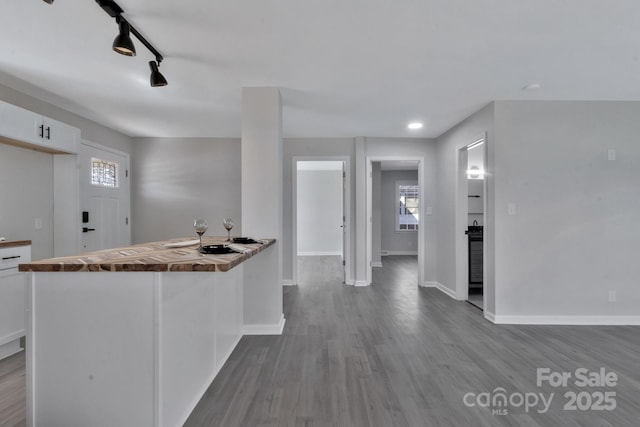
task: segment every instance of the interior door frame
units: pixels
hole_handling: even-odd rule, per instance
[[[465,301],[469,298],[468,247],[467,237],[464,232],[468,225],[468,185],[466,173],[468,160],[467,147],[482,139],[484,140],[482,147],[483,152],[485,176],[483,180],[483,225],[486,225],[488,190],[487,179],[486,175],[488,154],[487,148],[488,144],[488,135],[486,131],[461,145],[456,147],[456,176],[455,221],[455,256],[456,278],[456,299]],[[485,235],[483,239],[483,307],[487,308],[487,293],[485,289],[487,282],[487,240]]]
[[[351,168],[349,156],[292,156],[292,219],[291,223],[292,231],[292,281],[293,285],[297,285],[297,204],[297,163],[300,161],[339,161],[343,163],[346,184],[343,188],[343,211],[346,218],[344,222],[343,237],[343,255],[345,263],[344,267],[345,275],[345,284],[349,285],[353,284],[351,248],[352,247],[351,224]]]
[[[128,199],[126,216],[128,219],[127,236],[127,240],[131,245],[131,226],[132,222],[131,213],[131,184],[130,186],[131,179],[130,154],[126,152],[87,140],[82,139],[80,144],[88,147],[124,157],[125,159],[126,177],[127,175],[126,184],[127,189],[126,196]],[[83,193],[83,183],[79,181],[79,208],[81,209],[85,195]],[[78,164],[82,167],[80,164],[82,156],[82,147],[80,147],[78,154]],[[81,240],[82,242],[81,232],[79,239],[80,240],[79,247],[80,249],[82,247]],[[78,174],[79,180],[83,178],[81,170]],[[79,225],[79,229],[83,228],[81,222]]]
[[[418,242],[418,280],[416,286],[422,286],[424,282],[425,250],[425,240],[426,224],[425,217],[426,213],[424,171],[425,158],[422,156],[367,156],[366,159],[366,266],[366,285],[371,285],[372,281],[372,238],[373,234],[372,227],[372,214],[373,210],[372,201],[372,163],[384,161],[418,161],[418,168],[419,201]]]

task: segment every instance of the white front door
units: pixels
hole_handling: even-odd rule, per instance
[[[82,252],[90,252],[105,249],[130,245],[130,218],[129,155],[104,147],[83,141],[80,148],[80,175],[82,235]]]

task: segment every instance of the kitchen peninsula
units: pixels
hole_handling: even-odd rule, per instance
[[[201,255],[196,244],[182,247],[189,239],[170,240],[34,262],[20,265],[20,271],[27,272],[27,421],[29,426],[178,426],[182,425],[243,335],[243,264],[275,244],[273,238],[242,246],[244,252],[219,255]],[[203,237],[203,245],[220,244],[224,238]]]

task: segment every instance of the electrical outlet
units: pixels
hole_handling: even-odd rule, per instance
[[[36,230],[39,230],[43,228],[43,225],[42,218],[35,218],[34,222],[34,226]]]
[[[432,215],[433,213],[433,208],[430,206],[429,205],[426,209],[426,214],[428,215]]]
[[[608,302],[613,303],[614,303],[617,301],[617,297],[616,292],[615,290],[610,290],[608,293]]]
[[[516,215],[516,207],[515,203],[508,203],[508,215]]]
[[[608,160],[611,161],[615,161],[616,159],[616,150],[614,149],[609,149],[608,152]]]

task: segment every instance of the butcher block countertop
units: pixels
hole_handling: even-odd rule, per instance
[[[191,237],[143,244],[105,250],[72,256],[48,259],[19,265],[19,270],[25,272],[175,272],[184,272],[199,271],[206,272],[227,271],[267,248],[275,243],[275,239],[260,239],[262,243],[235,245],[248,249],[246,253],[235,253],[216,255],[198,253],[198,243],[183,247],[166,248],[166,244],[177,244],[195,240]],[[225,237],[203,237],[202,246],[225,243]]]
[[[11,247],[23,246],[27,246],[32,244],[31,240],[22,240],[20,241],[1,241],[0,244],[0,248]]]

